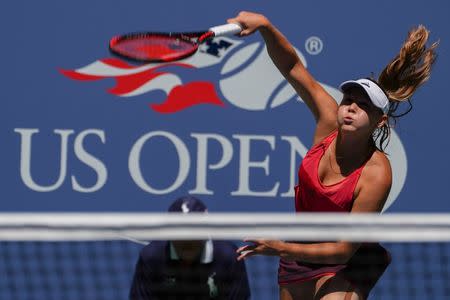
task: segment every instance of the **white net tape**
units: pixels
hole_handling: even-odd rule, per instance
[[[450,214],[360,214],[306,213],[298,214],[276,213],[211,213],[207,214],[147,213],[2,213],[0,217],[0,240],[28,241],[33,240],[51,241],[92,240],[112,240],[127,239],[139,241],[143,240],[172,239],[234,239],[257,238],[304,241],[326,241],[339,240],[372,242],[370,241],[403,242],[450,241]]]

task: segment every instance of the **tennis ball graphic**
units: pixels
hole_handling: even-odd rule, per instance
[[[222,78],[219,83],[222,94],[230,103],[240,108],[247,110],[264,110],[274,108],[283,104],[297,96],[295,91],[289,84],[274,65],[268,54],[265,46],[258,42],[244,46],[226,60],[221,71]],[[302,61],[306,65],[303,55],[297,51]]]

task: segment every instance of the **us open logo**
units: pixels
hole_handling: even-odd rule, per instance
[[[73,70],[61,70],[62,74],[74,80],[81,81],[94,81],[110,78],[115,79],[116,84],[106,92],[122,98],[130,98],[144,95],[156,91],[163,92],[167,97],[160,103],[148,103],[149,107],[156,113],[165,114],[173,114],[197,105],[213,105],[217,107],[225,107],[230,105],[243,110],[256,112],[261,111],[267,112],[291,101],[304,102],[274,66],[262,42],[246,43],[242,40],[223,37],[201,45],[200,51],[195,55],[184,60],[173,63],[153,63],[136,66],[115,58],[100,59],[80,68]],[[407,163],[405,150],[397,134],[392,129],[390,143],[387,149],[394,175],[392,188],[385,209],[393,203],[399,194],[404,184],[407,171]],[[311,37],[305,43],[305,48],[309,55],[317,55],[323,50],[323,42],[318,37]],[[339,103],[342,97],[340,90],[324,83],[320,83]],[[305,55],[296,49],[297,54],[307,68],[307,61]]]

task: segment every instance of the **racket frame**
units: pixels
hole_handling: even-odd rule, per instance
[[[223,25],[217,26],[211,28],[207,31],[179,32],[134,32],[112,37],[109,43],[109,51],[113,54],[124,59],[140,63],[158,63],[181,60],[191,56],[198,50],[198,45],[213,37],[240,33],[239,32],[243,29],[239,24],[227,24]],[[176,59],[157,59],[155,58],[149,59],[134,57],[123,53],[115,48],[115,45],[125,40],[131,40],[140,37],[144,37],[146,36],[152,36],[179,39],[184,42],[192,45],[192,49],[183,54],[176,57]]]

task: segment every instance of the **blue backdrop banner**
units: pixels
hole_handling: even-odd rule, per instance
[[[224,23],[243,9],[263,13],[289,38],[306,66],[328,91],[340,102],[339,82],[349,79],[377,75],[397,52],[411,26],[424,23],[431,31],[431,41],[440,39],[439,56],[430,81],[413,96],[414,110],[396,125],[388,151],[394,174],[393,188],[385,208],[389,211],[450,211],[450,203],[444,197],[447,178],[445,168],[449,166],[446,116],[449,104],[441,99],[445,95],[449,69],[448,46],[449,22],[445,15],[448,4],[442,1],[431,1],[425,7],[418,0],[408,4],[379,1],[370,5],[355,1],[343,1],[324,4],[313,2],[267,1],[235,3],[218,3],[205,14],[205,9],[211,5],[205,1],[136,1],[132,3],[79,1],[67,4],[49,0],[36,2],[13,1],[2,11],[3,61],[3,80],[0,136],[3,142],[1,160],[1,211],[164,211],[171,200],[183,194],[192,194],[205,200],[212,211],[292,211],[297,168],[312,141],[314,122],[308,109],[271,63],[259,34],[246,38],[229,37],[217,38],[204,45],[195,56],[176,63],[135,65],[113,57],[106,47],[111,36],[132,31],[193,31]]]

